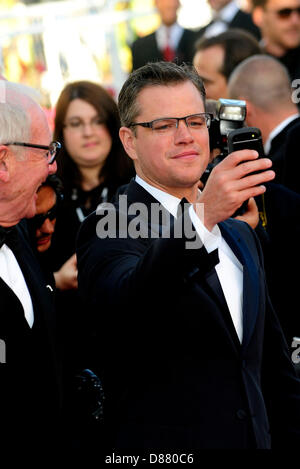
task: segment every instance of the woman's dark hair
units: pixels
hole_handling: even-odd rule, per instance
[[[104,122],[109,132],[112,139],[112,147],[102,168],[99,175],[105,184],[115,186],[128,182],[133,173],[133,165],[131,160],[126,153],[119,138],[119,134],[120,122],[117,104],[108,92],[101,86],[95,83],[88,81],[76,81],[65,86],[60,95],[56,105],[55,127],[54,132],[54,139],[60,141],[62,146],[57,159],[58,168],[57,173],[62,180],[66,190],[70,189],[75,186],[81,187],[82,178],[78,167],[68,153],[64,143],[63,131],[67,110],[71,102],[75,99],[80,99],[85,101],[95,108],[99,116]]]

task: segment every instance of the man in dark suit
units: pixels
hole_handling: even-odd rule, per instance
[[[99,361],[106,399],[105,415],[109,448],[122,452],[134,448],[147,459],[150,450],[169,451],[195,450],[202,448],[267,448],[299,444],[300,433],[299,382],[296,377],[282,332],[266,291],[261,250],[254,232],[246,223],[228,218],[244,200],[264,192],[263,183],[275,177],[269,159],[257,159],[257,152],[245,150],[231,154],[214,168],[202,192],[198,190],[199,180],[208,163],[209,155],[208,132],[209,118],[205,113],[205,93],[202,81],[195,71],[172,63],[160,62],[143,66],[131,74],[119,94],[119,106],[122,124],[120,137],[127,152],[134,162],[137,175],[114,204],[103,205],[83,223],[78,240],[79,289],[87,304],[93,308]],[[265,170],[251,176],[247,174],[258,170]]]
[[[260,127],[266,155],[271,159],[276,176],[274,182],[281,184],[296,192],[300,193],[300,187],[298,175],[300,169],[299,146],[298,142],[300,127],[300,119],[297,105],[293,102],[289,76],[285,67],[276,59],[266,55],[257,55],[248,58],[237,66],[229,80],[228,87],[229,98],[246,100],[247,110],[246,123],[250,126]]]
[[[60,369],[55,346],[55,328],[53,302],[53,285],[47,284],[36,258],[30,246],[28,235],[20,220],[35,215],[37,191],[48,175],[56,171],[55,155],[57,145],[50,142],[51,133],[45,115],[39,105],[29,97],[21,93],[17,85],[2,81],[3,99],[0,104],[0,122],[1,133],[0,156],[0,284],[1,293],[0,314],[0,341],[5,344],[5,358],[0,365],[1,392],[0,397],[1,435],[2,451],[9,450],[25,451],[31,458],[48,448],[55,450],[58,440],[58,419],[61,399],[60,380]]]
[[[230,75],[237,65],[246,58],[252,55],[261,53],[261,50],[258,41],[249,33],[240,29],[229,29],[224,32],[210,38],[202,37],[195,45],[195,53],[193,63],[204,83],[207,99],[212,99],[217,100],[220,98],[227,98],[227,83]]]
[[[192,63],[194,51],[194,46],[197,36],[195,32],[181,27],[177,22],[177,14],[180,4],[179,0],[155,0],[155,4],[161,18],[161,25],[156,31],[149,35],[136,39],[131,46],[132,56],[132,69],[134,70],[144,65],[148,62],[159,60],[176,61],[176,63]]]
[[[252,34],[255,38],[260,39],[261,35],[259,28],[254,23],[250,14],[240,9],[239,8],[235,0],[207,0],[212,9],[213,15],[212,21],[198,31],[198,37],[211,37],[219,34],[225,31],[229,28],[237,28],[245,30]]]
[[[300,184],[297,176],[300,170],[299,145],[300,119],[297,107],[291,98],[292,93],[288,74],[286,69],[277,59],[264,55],[257,55],[247,59],[237,66],[229,79],[228,86],[229,97],[237,99],[245,99],[247,107],[246,121],[249,126],[260,127],[266,155],[272,160],[276,177],[268,186],[265,194],[257,200],[263,225],[268,236],[268,242],[264,244],[265,262],[269,292],[282,326],[289,346],[292,344],[293,336],[300,336],[300,324],[299,315],[294,305],[298,303],[298,280],[294,273],[294,265],[300,263],[300,251],[298,247],[300,228]],[[282,246],[294,246],[293,256],[288,256]]]
[[[261,44],[264,52],[275,57],[288,69],[291,80],[300,78],[300,0],[252,0],[252,16],[254,23],[260,28],[262,39]]]

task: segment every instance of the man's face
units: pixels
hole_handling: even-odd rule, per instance
[[[184,121],[179,121],[179,127],[172,132],[162,133],[139,126],[134,127],[136,134],[133,138],[131,156],[134,160],[137,174],[150,184],[176,196],[181,197],[182,190],[195,187],[208,164],[209,152],[209,143],[208,130],[205,124],[201,129],[191,129],[187,127]],[[135,122],[148,122],[158,118],[171,117],[181,117],[204,112],[204,105],[200,93],[192,83],[188,81],[177,85],[147,87],[139,93],[137,100],[141,113],[136,117]]]
[[[158,10],[163,24],[167,25],[165,26],[170,26],[176,22],[177,18],[177,10],[179,9],[180,5],[180,4],[179,0],[155,0],[155,4],[157,9]]]
[[[193,63],[198,73],[201,77],[204,83],[207,99],[213,99],[217,100],[220,98],[227,98],[227,81],[225,76],[220,72],[224,58],[224,51],[222,47],[218,45],[215,45],[199,51],[195,54]]]
[[[53,233],[55,228],[56,218],[53,218],[49,213],[49,216],[43,220],[41,225],[37,227],[35,233],[37,251],[42,252],[47,250],[50,246]],[[39,189],[36,204],[36,215],[44,216],[55,207],[57,199],[56,194],[52,187],[48,186],[43,186]]]
[[[295,11],[288,15],[280,14],[285,9],[294,9],[300,7],[300,0],[269,0],[264,8],[258,7],[253,11],[253,18],[257,25],[261,28],[263,38],[265,42],[265,46],[267,51],[279,57],[285,53],[290,49],[300,46],[300,14]]]
[[[16,222],[23,218],[30,218],[34,216],[36,212],[37,191],[40,186],[46,179],[48,175],[56,172],[57,166],[55,162],[50,166],[45,156],[47,151],[39,149],[18,147],[19,151],[22,156],[15,155],[16,146],[8,146],[8,156],[7,163],[8,167],[9,179],[3,188],[4,194],[9,204],[9,221]],[[40,110],[32,114],[31,137],[28,143],[44,145],[49,145],[51,138],[50,130],[44,113]]]

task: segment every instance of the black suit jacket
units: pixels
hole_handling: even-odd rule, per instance
[[[238,11],[231,21],[228,25],[228,28],[236,28],[246,30],[259,40],[261,39],[261,34],[259,28],[253,23],[252,16],[249,14],[241,10],[238,10]],[[208,24],[199,30],[197,34],[199,38],[203,35],[206,30],[213,22],[213,21]]]
[[[281,184],[300,194],[299,170],[300,171],[299,143],[300,127],[300,116],[298,118],[289,123],[271,142],[271,147],[268,156],[273,161],[272,169],[275,171],[276,175],[274,182]]]
[[[32,251],[25,232],[19,224],[18,228],[19,246],[14,252],[25,279],[32,300],[34,312],[34,326],[30,328],[25,318],[23,307],[18,298],[5,282],[0,278],[0,290],[1,294],[0,311],[0,338],[4,341],[6,350],[6,363],[0,363],[1,396],[0,401],[1,427],[1,441],[5,449],[31,447],[35,454],[49,445],[54,448],[58,441],[58,421],[61,403],[60,367],[56,351],[53,297],[53,286],[48,285],[39,266],[37,259]]]
[[[243,309],[243,340],[240,344],[221,290],[214,282],[213,263],[205,248],[186,249],[187,237],[175,235],[182,222],[182,216],[176,220],[170,237],[147,238],[148,218],[140,217],[140,226],[146,234],[144,238],[132,239],[126,235],[128,228],[137,222],[134,215],[129,215],[123,205],[116,203],[108,212],[117,225],[114,235],[101,240],[96,235],[106,229],[106,214],[100,218],[94,213],[83,222],[79,235],[78,246],[79,289],[85,301],[94,311],[94,327],[100,372],[106,396],[106,423],[111,447],[121,450],[131,448],[165,450],[212,448],[271,448],[271,435],[276,446],[299,443],[299,386],[279,323],[270,303],[266,289],[261,250],[254,232],[244,223],[231,219],[219,224],[223,236],[242,264],[244,272]],[[127,188],[128,205],[141,201],[149,211],[156,200],[133,180]],[[158,234],[163,226],[162,222],[150,228]],[[146,211],[141,206],[135,205],[131,209]]]
[[[157,43],[155,33],[136,39],[131,46],[132,58],[132,71],[150,62],[163,60],[163,54],[159,49]],[[192,63],[194,54],[194,44],[197,38],[197,34],[193,30],[184,29],[182,36],[178,44],[176,52],[175,62],[179,64],[184,63]]]
[[[299,245],[300,233],[300,194],[290,190],[286,187],[280,184],[270,182],[265,184],[267,189],[263,195],[256,198],[257,203],[265,225],[264,229],[257,231],[263,247],[268,287],[272,303],[274,306],[284,332],[288,344],[290,347],[294,336],[300,337],[300,318],[296,306],[299,301],[299,279],[295,272],[294,266],[300,264],[300,249]]]

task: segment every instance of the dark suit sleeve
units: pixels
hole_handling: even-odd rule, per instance
[[[183,273],[191,269],[196,265],[207,262],[207,253],[204,249],[194,250],[185,249],[186,243],[190,240],[184,236],[176,238],[175,231],[168,237],[156,239],[134,239],[127,236],[116,238],[112,237],[100,240],[97,236],[95,228],[100,219],[93,215],[83,223],[79,234],[77,256],[78,254],[79,278],[80,286],[84,296],[90,298],[94,305],[105,302],[116,307],[134,300],[137,292],[151,295],[154,291],[157,296],[169,288],[174,289],[174,285],[181,284]],[[182,223],[182,216],[178,221],[178,225]],[[191,233],[193,229],[190,220]],[[198,242],[202,245],[198,237]]]
[[[266,298],[266,312],[264,334],[262,369],[262,386],[270,423],[270,432],[272,436],[272,448],[296,448],[300,441],[300,381],[296,374],[291,358],[289,347],[284,336],[278,317],[272,305],[268,292],[268,288],[265,280]],[[255,234],[256,243],[262,269],[264,263],[262,250],[259,242]]]

